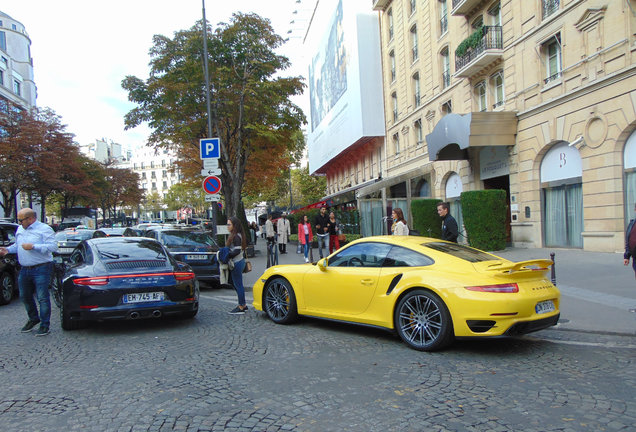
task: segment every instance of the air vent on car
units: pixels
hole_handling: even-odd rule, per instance
[[[147,268],[160,268],[166,265],[166,260],[134,260],[132,261],[122,261],[106,263],[105,265],[107,269],[112,270],[126,269]]]

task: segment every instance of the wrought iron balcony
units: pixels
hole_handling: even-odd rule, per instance
[[[479,6],[482,0],[452,0],[452,6],[451,15],[466,15],[470,13],[474,9]]]
[[[475,46],[469,47],[463,55],[456,55],[456,71],[455,75],[459,77],[468,77],[474,74],[493,62],[498,59],[503,58],[503,45],[502,30],[501,26],[483,26],[483,36]]]

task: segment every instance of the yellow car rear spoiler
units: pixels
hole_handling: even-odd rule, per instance
[[[502,272],[510,274],[517,272],[540,271],[546,271],[554,264],[552,260],[546,259],[533,259],[509,264],[499,263],[489,264],[486,269],[488,271],[493,271]]]

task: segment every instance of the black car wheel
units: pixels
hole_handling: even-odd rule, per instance
[[[53,298],[54,302],[59,309],[61,306],[60,292],[61,288],[61,284],[59,279],[57,275],[53,274],[50,286],[50,291]]]
[[[298,318],[296,299],[292,288],[288,281],[282,278],[276,278],[269,281],[265,287],[264,296],[264,309],[269,318],[276,323],[285,324],[294,322]]]
[[[8,304],[12,300],[15,289],[15,281],[13,276],[11,273],[5,272],[0,277],[0,305],[4,305]]]
[[[63,330],[75,330],[83,328],[87,326],[87,324],[85,321],[75,320],[70,320],[70,315],[65,304],[63,294],[60,290],[60,305],[59,309],[60,313],[60,318],[61,326]]]
[[[448,309],[442,300],[435,294],[429,291],[421,290],[416,290],[410,292],[401,299],[395,311],[394,323],[398,334],[405,343],[416,350],[425,351],[432,351],[441,349],[449,345],[454,339],[452,320]]]

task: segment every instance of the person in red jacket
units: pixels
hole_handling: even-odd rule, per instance
[[[302,221],[298,226],[298,237],[300,244],[304,245],[304,252],[305,262],[309,262],[308,253],[309,255],[309,248],[313,240],[312,228],[307,215],[303,215]]]

